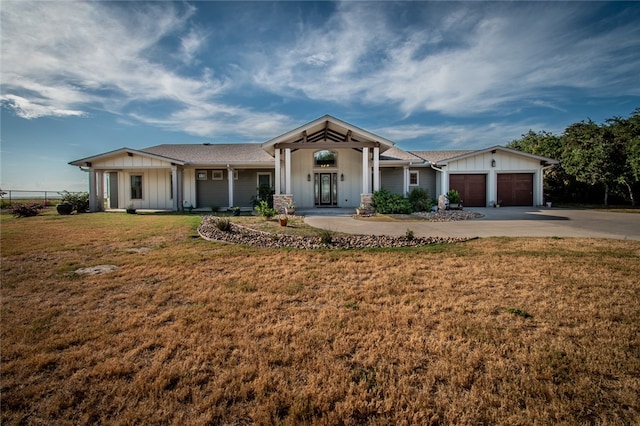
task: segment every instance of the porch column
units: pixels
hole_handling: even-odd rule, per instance
[[[96,171],[96,205],[97,211],[104,211],[104,171]]]
[[[92,166],[89,170],[89,208],[90,212],[97,212],[96,194],[97,190],[96,185],[96,173]]]
[[[184,206],[184,196],[183,173],[183,168],[180,167],[176,169],[176,182],[177,192],[173,196],[178,199],[176,201],[178,206],[178,210],[183,210]]]
[[[377,146],[373,148],[373,191],[379,191],[380,187],[380,183],[379,160],[379,146],[378,148]]]
[[[285,152],[285,193],[287,194],[291,194],[291,149],[286,147]]]
[[[363,194],[370,194],[369,179],[369,147],[363,147],[362,156],[362,184],[363,182],[362,190]]]
[[[409,167],[404,165],[403,170],[403,190],[404,194],[402,195],[405,195],[409,193]]]
[[[227,169],[228,173],[228,197],[229,207],[233,207],[234,205],[234,170],[233,168],[229,168]]]
[[[281,191],[281,162],[280,158],[281,156],[281,152],[280,148],[276,148],[275,151],[275,195],[280,195]]]
[[[172,164],[171,169],[171,175],[172,193],[173,197],[172,204],[172,211],[179,211],[180,203],[178,199],[178,179],[177,172],[178,174],[177,165]]]

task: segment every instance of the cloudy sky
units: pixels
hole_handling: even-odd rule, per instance
[[[6,189],[87,190],[87,176],[67,162],[125,146],[138,149],[162,143],[263,142],[327,113],[392,140],[405,150],[479,148],[508,143],[530,130],[560,133],[569,124],[590,118],[597,122],[616,116],[627,116],[640,105],[640,2],[208,2],[38,2],[1,1],[1,188]]]

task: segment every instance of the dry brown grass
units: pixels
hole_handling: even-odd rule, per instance
[[[561,239],[482,239],[456,245],[397,250],[331,251],[267,250],[210,243],[194,238],[198,217],[110,214],[62,216],[48,215],[22,220],[2,215],[2,305],[1,424],[250,424],[637,424],[640,420],[640,242]],[[120,269],[106,275],[80,276],[72,272],[81,266],[116,264]],[[131,252],[140,247],[151,248],[145,252]]]

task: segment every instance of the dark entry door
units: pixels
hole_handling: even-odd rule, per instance
[[[108,176],[109,178],[108,182],[109,192],[109,208],[114,209],[118,208],[118,172],[109,172]]]
[[[337,173],[315,173],[315,204],[318,206],[337,206]]]

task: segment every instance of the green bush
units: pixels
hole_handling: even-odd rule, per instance
[[[276,210],[269,206],[268,202],[264,200],[263,200],[259,202],[259,203],[255,208],[258,213],[262,216],[267,219],[269,219],[276,215],[278,213]]]
[[[22,204],[17,204],[11,207],[12,214],[16,217],[29,217],[36,216],[43,207],[43,204],[39,203],[26,203]]]
[[[67,203],[72,205],[74,210],[78,213],[83,213],[89,211],[89,193],[85,192],[79,193],[71,193],[66,190],[60,193],[62,197],[61,200],[62,203]]]
[[[372,204],[377,213],[386,214],[408,214],[413,212],[413,208],[411,202],[406,198],[401,195],[392,193],[383,188],[373,193]]]
[[[413,189],[412,189],[408,196],[410,202],[414,212],[428,211],[432,209],[431,208],[435,203],[429,196],[428,191],[422,188],[418,187]]]
[[[460,195],[458,191],[454,189],[452,189],[447,192],[446,196],[450,203],[456,204],[460,202]]]

